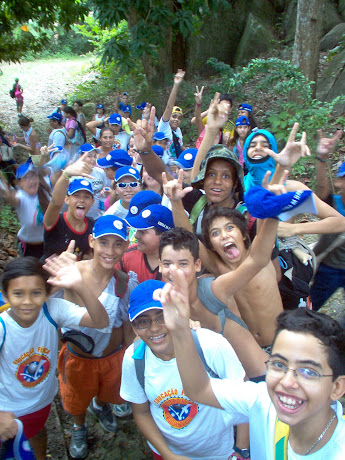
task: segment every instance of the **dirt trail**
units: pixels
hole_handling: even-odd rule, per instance
[[[20,133],[17,121],[16,102],[9,95],[9,91],[13,84],[15,78],[19,78],[19,82],[24,90],[24,101],[23,114],[34,118],[34,127],[39,133],[39,139],[42,144],[47,142],[48,136],[45,130],[47,123],[46,116],[50,114],[59,103],[61,99],[65,97],[67,93],[72,91],[82,79],[82,77],[90,66],[92,58],[81,57],[66,60],[64,59],[38,60],[16,64],[1,64],[1,69],[3,74],[0,78],[0,121],[5,125],[6,129],[9,133]]]

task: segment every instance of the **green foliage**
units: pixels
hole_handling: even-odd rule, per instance
[[[29,1],[17,0],[6,1],[0,0],[0,52],[1,60],[9,62],[17,62],[30,51],[37,52],[41,50],[49,41],[49,35],[46,30],[56,30],[57,24],[65,30],[69,30],[71,26],[87,13],[87,5],[80,0],[50,0],[49,2],[42,0],[33,0]]]
[[[299,132],[306,131],[308,138],[308,145],[313,153],[316,149],[316,134],[318,129],[333,130],[339,125],[343,126],[345,118],[336,115],[334,109],[339,104],[345,102],[345,96],[339,96],[331,102],[322,102],[312,97],[311,82],[306,79],[300,70],[289,62],[274,58],[267,59],[254,59],[245,67],[236,71],[229,66],[214,59],[208,61],[210,65],[218,71],[221,75],[223,87],[240,101],[255,101],[256,105],[260,104],[260,100],[266,107],[269,100],[269,106],[261,118],[261,123],[273,133],[281,147],[285,142],[295,121],[300,124]],[[300,161],[295,167],[295,173],[302,174],[308,166],[308,159]]]
[[[0,228],[7,231],[9,233],[17,233],[20,227],[20,225],[15,213],[14,214],[13,208],[9,205],[2,205],[0,208]]]

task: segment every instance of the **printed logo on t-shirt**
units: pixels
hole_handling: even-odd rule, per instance
[[[112,147],[114,149],[112,150],[120,149],[121,147],[121,142],[119,140],[115,139]]]
[[[182,429],[189,425],[194,418],[197,413],[199,409],[197,404],[183,397],[173,397],[164,401],[160,406],[163,410],[164,418],[171,427],[177,429]]]
[[[50,353],[50,350],[43,347],[38,347],[38,353],[34,353],[34,349],[32,348],[27,352],[26,352],[13,362],[15,364],[19,364],[17,368],[16,374],[17,380],[21,383],[23,387],[30,388],[34,387],[44,381],[50,372],[51,364],[50,360],[46,354]],[[24,358],[29,355],[27,359]]]

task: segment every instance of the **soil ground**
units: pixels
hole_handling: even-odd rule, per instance
[[[39,135],[39,139],[43,146],[49,139],[45,129],[48,125],[46,116],[54,110],[67,92],[71,92],[83,78],[87,78],[88,69],[92,59],[83,57],[66,60],[56,59],[47,61],[39,60],[17,64],[1,64],[3,74],[0,78],[0,120],[4,125],[8,133],[21,134],[18,125],[15,101],[11,99],[8,93],[14,82],[14,78],[18,77],[24,89],[24,105],[23,114],[30,116],[35,120],[33,124]],[[119,421],[119,429],[116,435],[109,433],[105,433],[99,424],[92,416],[88,415],[87,420],[89,428],[89,453],[87,459],[98,459],[111,460],[118,459],[129,460],[152,459],[152,455],[143,437],[139,434],[134,422],[131,417]],[[58,395],[53,404],[51,415],[48,422],[48,450],[53,460],[63,460],[68,459],[68,448],[72,424],[71,419],[63,410]],[[16,256],[15,246],[16,242],[15,234],[0,226],[0,271],[9,259]],[[343,291],[339,289],[327,304],[323,307],[323,311],[338,319],[344,312],[344,304]],[[23,159],[27,159],[27,154],[19,149],[15,152],[17,157]],[[308,237],[308,243],[315,241],[315,236]]]

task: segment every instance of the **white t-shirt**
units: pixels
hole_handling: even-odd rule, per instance
[[[106,186],[111,186],[111,180],[107,178],[105,171],[101,168],[97,167],[94,167],[91,175],[95,178],[89,180],[92,186],[94,193],[94,203],[87,214],[88,217],[91,217],[96,220],[97,219],[104,214],[104,207],[101,206],[100,201],[104,202],[105,198],[100,195],[101,190]]]
[[[125,219],[129,211],[128,209],[124,208],[122,204],[121,205],[121,200],[117,200],[112,206],[111,205],[108,209],[104,214],[105,215],[113,215],[120,218]]]
[[[251,382],[235,385],[227,379],[223,380],[211,379],[212,388],[217,399],[226,412],[238,418],[240,424],[249,421],[250,427],[250,448],[252,460],[274,460],[274,439],[275,423],[277,415],[275,408],[268,394],[266,383],[262,382],[258,384]],[[319,450],[307,456],[299,455],[293,452],[289,445],[288,456],[288,460],[300,460],[304,459],[313,460],[323,460],[327,459],[338,460],[343,460],[345,457],[345,421],[342,417],[342,406],[338,401],[336,406],[338,422],[337,426],[331,438],[326,445]],[[322,428],[320,425],[320,433]]]
[[[0,322],[0,344],[4,343],[0,352],[0,411],[9,411],[14,413],[17,417],[35,412],[45,407],[53,401],[58,389],[58,383],[55,375],[58,355],[58,335],[55,327],[46,316],[42,308],[38,317],[34,324],[28,328],[24,328],[11,318],[7,310],[0,315],[6,325],[6,336],[4,341],[4,328]],[[47,301],[48,311],[59,328],[63,326],[75,329],[79,328],[80,321],[87,310],[63,299],[54,298]]]
[[[174,145],[173,140],[173,136],[171,127],[169,121],[165,121],[161,118],[159,123],[158,130],[159,132],[163,132],[168,138],[167,150],[168,150],[171,158],[175,159],[176,157]],[[183,144],[183,137],[181,129],[178,127],[174,132],[177,137],[178,137],[178,141],[181,147]]]
[[[126,151],[127,153],[127,147],[132,134],[128,134],[124,131],[123,131],[118,134],[114,136],[115,140],[112,147],[114,151],[115,150],[118,149],[122,149]],[[100,137],[101,128],[96,128],[96,133],[95,137],[98,141]]]
[[[133,403],[142,404],[149,400],[152,416],[171,451],[179,455],[184,455],[192,459],[225,460],[232,454],[234,418],[222,410],[195,403],[184,395],[182,384],[175,359],[164,361],[156,357],[147,346],[145,350],[145,392],[137,379],[133,354],[133,344],[126,351],[123,362],[121,387],[120,394],[122,398]],[[206,329],[199,329],[197,333],[206,361],[210,368],[222,378],[226,377],[236,385],[243,382],[244,371],[234,351],[228,341],[220,335]]]
[[[66,130],[62,125],[61,128],[55,129],[50,133],[48,142],[48,146],[49,146],[54,143],[55,146],[58,146],[65,147],[67,132]]]
[[[18,237],[27,243],[39,243],[44,241],[43,213],[39,205],[39,200],[37,194],[33,196],[28,194],[20,188],[15,195],[20,200],[16,210],[20,223],[21,227],[18,233]]]

